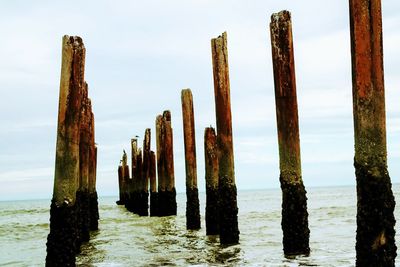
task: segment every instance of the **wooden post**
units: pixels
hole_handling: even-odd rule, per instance
[[[46,265],[51,266],[75,266],[75,254],[78,249],[76,241],[77,234],[76,199],[76,195],[80,175],[79,168],[79,159],[80,119],[82,96],[82,89],[84,86],[84,76],[85,48],[81,37],[71,37],[64,35],[62,43],[62,60],[58,116],[57,138],[56,149],[55,170],[53,196],[50,213],[50,231],[47,241],[47,248]]]
[[[150,180],[150,216],[158,216],[158,196],[157,189],[156,170],[156,157],[154,151],[150,151],[150,168],[149,172]]]
[[[130,175],[129,174],[129,166],[127,163],[127,155],[125,150],[123,150],[123,154],[121,162],[122,162],[122,190],[123,200],[126,206],[129,200],[128,196],[129,182]]]
[[[182,110],[183,126],[184,136],[185,158],[186,182],[186,195],[187,199],[186,210],[186,225],[188,230],[196,230],[201,228],[200,217],[200,209],[198,193],[197,182],[196,150],[195,141],[195,127],[194,116],[193,99],[192,94],[190,89],[185,89],[181,91]]]
[[[131,141],[131,158],[132,170],[131,168],[132,178],[136,177],[135,176],[136,170],[136,156],[138,148],[137,142],[137,138],[132,138]]]
[[[218,159],[219,167],[219,190],[221,207],[220,212],[220,240],[221,244],[235,244],[239,242],[239,234],[237,214],[238,214],[237,201],[237,191],[235,183],[234,166],[233,140],[232,135],[232,123],[230,99],[230,89],[228,63],[227,42],[227,35],[225,31],[222,35],[211,40],[214,84],[215,103],[217,130]]]
[[[126,198],[127,198],[125,207],[130,211],[133,212],[136,210],[137,200],[137,177],[135,177],[136,173],[136,156],[138,147],[137,142],[137,138],[132,138],[131,141],[131,177],[128,181],[128,189],[126,194]]]
[[[125,164],[122,165],[123,171],[123,192],[125,204],[129,199],[128,198],[129,191],[130,177],[130,172],[129,165]]]
[[[277,122],[280,164],[280,180],[282,192],[282,215],[283,247],[285,256],[298,255],[303,254],[308,255],[310,251],[309,246],[309,234],[306,191],[302,181],[301,170],[300,147],[298,117],[293,47],[291,19],[290,11],[282,11],[271,16],[270,28],[275,88],[275,95]]]
[[[141,216],[148,216],[148,200],[149,196],[148,189],[149,182],[150,162],[150,153],[151,131],[148,127],[145,131],[145,136],[143,142],[143,158],[142,171],[140,179],[141,186],[139,194],[139,198],[140,200],[139,205],[139,209],[138,214]]]
[[[89,202],[90,208],[90,230],[98,230],[99,211],[98,208],[98,197],[96,187],[97,162],[97,147],[94,141],[94,117],[92,113],[92,143],[90,153],[90,157],[89,180],[89,192],[90,198]]]
[[[395,221],[394,214],[395,202],[391,186],[391,181],[387,168],[385,104],[383,58],[381,0],[350,0],[350,17],[353,87],[353,106],[355,149],[354,165],[356,173],[357,187],[357,224],[356,247],[356,266],[395,266],[395,260],[397,248],[395,244]]]
[[[177,214],[176,191],[175,187],[174,166],[173,141],[173,132],[171,124],[171,114],[169,110],[165,110],[163,114],[163,120],[165,133],[164,136],[164,166],[165,170],[166,192],[165,196],[166,206],[166,215],[168,216]]]
[[[118,168],[118,173],[119,191],[119,199],[116,203],[118,204],[116,205],[125,205],[124,197],[123,186],[123,170],[122,165],[119,165]]]
[[[98,222],[99,218],[98,205],[98,198],[96,188],[96,179],[97,157],[97,149],[95,141],[95,119],[92,111],[90,114],[90,136],[89,159],[89,195],[90,225],[90,230],[98,230]],[[91,107],[91,102],[89,98],[89,103]]]
[[[210,127],[205,129],[204,138],[205,167],[206,193],[206,235],[219,235],[219,205],[218,182],[218,153],[217,142],[214,128]]]
[[[164,150],[165,134],[164,119],[162,115],[158,115],[156,118],[156,133],[157,165],[158,187],[158,216],[166,216],[166,186],[165,169],[164,164],[165,166],[165,155]]]
[[[136,153],[136,157],[135,164],[136,164],[134,176],[134,188],[133,209],[132,211],[136,214],[140,215],[142,211],[141,210],[140,201],[141,203],[141,193],[143,190],[143,181],[142,174],[143,166],[142,149],[138,148]]]
[[[90,235],[90,231],[89,226],[90,222],[89,205],[89,170],[90,160],[89,156],[90,136],[90,129],[91,107],[89,104],[88,91],[88,86],[85,81],[82,91],[82,96],[80,124],[80,131],[79,154],[80,152],[79,165],[80,174],[79,187],[76,197],[77,197],[78,209],[78,243],[86,242],[89,241]]]

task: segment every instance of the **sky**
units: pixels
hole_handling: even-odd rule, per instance
[[[185,192],[184,150],[180,91],[186,87],[192,90],[194,100],[196,135],[198,180],[199,190],[205,191],[203,137],[205,127],[215,126],[215,113],[210,40],[226,30],[228,38],[228,54],[231,88],[231,99],[236,183],[239,190],[270,188],[279,188],[279,164],[269,24],[271,14],[287,8],[292,14],[295,62],[297,85],[303,181],[306,187],[355,185],[353,162],[354,151],[349,20],[348,2],[333,0],[276,1],[268,0],[241,1],[237,0],[216,0],[81,1],[3,1],[0,5],[0,127],[0,200],[39,198],[51,199],[53,187],[58,101],[61,64],[61,43],[63,34],[82,36],[86,49],[86,67],[85,79],[88,83],[96,122],[96,140],[98,147],[97,192],[101,195],[116,195],[118,191],[117,167],[124,148],[130,154],[130,139],[138,134],[140,144],[146,128],[152,128],[152,148],[155,148],[155,117],[167,109],[171,110],[174,135],[175,180],[178,192]],[[398,73],[400,62],[400,2],[396,0],[382,0],[387,123],[388,167],[393,183],[400,183],[400,77]]]

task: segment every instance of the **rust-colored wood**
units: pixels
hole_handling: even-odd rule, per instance
[[[149,188],[150,174],[150,154],[151,134],[151,130],[152,129],[148,128],[145,131],[145,136],[143,142],[143,170],[142,172],[143,186],[142,190],[147,193]]]
[[[272,15],[270,27],[271,29],[271,39],[275,89],[275,98],[279,148],[280,164],[280,169],[283,179],[288,179],[287,182],[296,183],[301,181],[292,181],[292,179],[297,179],[301,178],[300,144],[299,134],[298,113],[296,87],[294,57],[291,20],[290,14],[287,10]]]
[[[219,205],[218,182],[218,156],[217,139],[214,128],[210,127],[206,127],[204,135],[204,144],[205,166],[206,193],[206,212],[205,216],[206,224],[206,235],[219,235]]]
[[[183,126],[184,141],[185,155],[186,183],[186,187],[190,189],[197,188],[197,175],[196,156],[195,133],[194,111],[193,104],[193,98],[192,93],[190,89],[184,89],[181,93],[182,110]]]
[[[206,127],[204,135],[204,140],[205,166],[206,188],[210,188],[214,190],[218,190],[218,154],[217,139],[215,131],[213,127]]]
[[[354,164],[356,172],[357,188],[357,224],[356,247],[356,266],[395,266],[395,260],[397,248],[395,244],[395,221],[394,214],[395,202],[391,186],[391,181],[387,167],[386,129],[385,104],[382,33],[382,9],[380,0],[349,0],[350,12],[350,24],[352,60],[353,94],[353,112],[355,149]]]
[[[298,116],[296,89],[294,57],[292,32],[291,15],[289,11],[282,11],[272,15],[270,26],[275,92],[276,113],[278,136],[280,167],[280,180],[282,192],[282,214],[283,248],[285,256],[302,255],[306,255],[310,254],[307,203],[306,191],[302,181],[301,172],[300,147]]]
[[[157,164],[158,187],[158,192],[161,192],[166,190],[165,172],[164,163],[165,165],[164,145],[165,135],[164,120],[162,115],[158,115],[156,118],[156,134]]]
[[[56,206],[66,205],[72,207],[75,203],[76,193],[79,182],[79,162],[80,118],[82,98],[82,91],[84,84],[85,48],[81,38],[76,36],[72,37],[66,35],[63,37],[62,54],[62,60],[59,103],[56,151],[55,170],[53,197]]]
[[[190,89],[184,89],[181,93],[182,110],[185,156],[186,182],[186,195],[187,199],[186,210],[186,223],[187,229],[194,230],[201,228],[200,215],[200,210],[198,194],[197,181],[196,150],[195,139],[195,126],[193,102],[193,98],[192,93]]]
[[[137,138],[132,138],[131,141],[131,162],[132,170],[131,169],[132,176],[132,180],[133,178],[134,180],[136,171],[135,172],[136,164],[136,156],[138,148],[137,142]]]
[[[92,215],[92,210],[97,212],[97,196],[94,202],[89,194],[90,176],[90,150],[91,130],[90,126],[91,116],[91,104],[88,95],[88,88],[84,80],[85,58],[85,49],[82,39],[77,36],[71,36],[64,35],[62,42],[62,60],[60,86],[55,165],[53,196],[50,211],[50,232],[47,238],[47,247],[46,266],[75,266],[75,254],[79,251],[81,243],[89,240],[89,232],[97,223],[98,213]],[[96,202],[96,206],[90,203]]]
[[[129,181],[128,198],[129,198],[128,202],[126,206],[128,210],[135,212],[135,205],[137,201],[136,196],[140,186],[139,187],[140,178],[137,174],[137,160],[138,146],[138,142],[137,138],[132,138],[131,141],[131,166],[132,164],[131,171],[131,178]]]
[[[165,164],[164,166],[165,170],[166,190],[171,192],[171,191],[175,190],[174,164],[173,141],[173,133],[171,121],[171,114],[169,110],[165,111],[164,111],[163,115],[164,121],[163,120],[165,132],[164,137],[164,150]]]
[[[89,186],[89,193],[93,193],[96,192],[96,160],[97,162],[96,154],[95,133],[95,120],[93,112],[90,112],[89,133],[89,183],[88,188]],[[89,98],[89,104],[91,108],[91,103]]]
[[[237,202],[237,191],[235,183],[234,162],[232,127],[231,103],[230,98],[230,87],[228,63],[227,40],[227,35],[225,31],[222,35],[211,40],[214,85],[215,105],[217,128],[218,159],[219,169],[219,189],[221,205],[220,214],[220,240],[221,244],[235,244],[239,242],[239,234],[237,214],[238,213]]]
[[[150,151],[150,168],[149,172],[150,182],[150,191],[154,193],[155,192],[157,192],[157,188],[156,171],[156,157],[154,151]]]
[[[217,128],[217,138],[218,148],[220,152],[219,155],[219,167],[220,177],[224,177],[222,183],[235,185],[234,166],[233,139],[232,134],[232,117],[231,112],[230,89],[227,44],[227,35],[225,31],[222,35],[217,38],[211,40],[212,50],[213,70],[214,84],[215,104]]]
[[[79,191],[84,192],[88,192],[89,186],[89,181],[90,153],[90,134],[91,106],[89,105],[88,92],[88,86],[85,81],[82,91],[82,98],[80,124],[80,136],[79,151],[80,155],[79,164],[80,175],[79,186]]]
[[[135,162],[136,164],[134,176],[136,181],[136,186],[135,191],[139,192],[143,190],[144,184],[142,177],[143,171],[143,164],[142,149],[140,148],[138,148],[136,154],[136,160]]]

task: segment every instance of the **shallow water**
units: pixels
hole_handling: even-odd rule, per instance
[[[281,194],[279,189],[238,192],[240,244],[228,247],[220,247],[218,237],[205,235],[204,209],[205,205],[205,195],[200,193],[203,229],[196,231],[187,231],[185,221],[185,194],[177,194],[178,216],[158,218],[142,217],[127,212],[124,208],[115,204],[117,197],[100,198],[99,203],[100,220],[99,225],[100,230],[92,233],[90,242],[83,245],[81,254],[77,258],[77,264],[83,266],[158,266],[162,265],[181,266],[243,266],[247,265],[256,266],[353,266],[355,261],[356,197],[354,187],[332,187],[328,188],[308,188],[308,201],[309,221],[311,234],[310,239],[311,255],[307,257],[298,257],[294,259],[284,259],[282,249],[282,234],[280,226],[281,214],[280,206]],[[0,202],[0,266],[43,266],[46,254],[46,241],[48,230],[50,200],[34,200],[28,201]],[[400,185],[394,185],[395,199],[399,199]],[[396,209],[395,216],[399,218],[399,209]],[[397,233],[400,227],[396,225]],[[397,234],[395,240],[400,240]]]

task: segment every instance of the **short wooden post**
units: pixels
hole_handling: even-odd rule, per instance
[[[395,238],[395,221],[394,214],[395,202],[391,186],[391,181],[387,167],[386,129],[383,57],[382,36],[382,9],[380,0],[350,0],[350,17],[353,87],[353,106],[355,149],[354,165],[356,173],[357,187],[357,224],[356,247],[356,266],[395,266],[396,251]]]
[[[232,132],[232,122],[230,98],[230,88],[228,62],[227,41],[227,35],[225,31],[222,35],[211,40],[214,84],[215,103],[217,130],[218,157],[219,167],[219,189],[221,209],[219,213],[220,217],[220,240],[221,244],[237,244],[239,240],[237,197],[237,191],[235,183],[233,143]]]
[[[150,151],[150,168],[149,172],[150,180],[150,216],[158,216],[158,196],[157,189],[156,170],[156,157],[154,151]]]
[[[50,214],[50,232],[47,239],[47,247],[46,266],[75,266],[75,254],[78,250],[77,238],[76,195],[78,188],[80,173],[79,168],[80,118],[82,98],[82,89],[84,86],[84,76],[85,48],[82,39],[76,36],[72,37],[65,35],[62,42],[62,61],[59,102],[57,136],[55,167],[54,186]]]
[[[206,222],[206,235],[219,235],[219,205],[218,182],[218,151],[215,130],[211,127],[205,128],[204,139],[205,167],[206,193],[206,212],[205,216]]]
[[[271,21],[270,25],[274,78],[279,151],[280,163],[280,180],[282,192],[282,218],[283,244],[284,254],[287,256],[303,254],[308,255],[310,251],[309,244],[309,234],[306,191],[302,181],[301,170],[299,130],[296,89],[294,60],[291,19],[291,15],[287,10],[271,15]]]
[[[165,158],[164,165],[165,170],[166,192],[165,196],[166,206],[166,215],[168,216],[177,214],[176,191],[175,187],[174,166],[173,140],[173,132],[171,122],[171,112],[167,109],[163,114],[163,120],[165,133],[164,136],[164,160]]]
[[[182,110],[183,126],[184,136],[185,158],[186,182],[186,195],[187,199],[186,210],[186,225],[188,230],[196,230],[201,228],[200,217],[200,209],[198,193],[197,182],[196,150],[195,141],[195,127],[194,116],[193,99],[192,94],[190,89],[185,89],[181,91]]]

